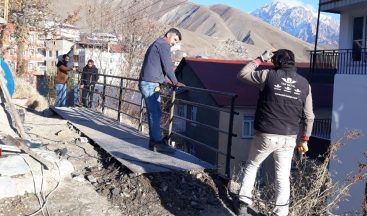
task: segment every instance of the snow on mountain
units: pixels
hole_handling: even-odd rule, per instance
[[[317,18],[317,13],[313,7],[309,5],[305,5],[301,2],[297,0],[290,1],[282,0],[273,0],[272,2],[252,12],[251,14],[272,25],[277,27],[283,31],[284,31],[307,42],[314,43],[315,39],[316,32]],[[319,35],[319,40],[318,40],[320,44],[330,44],[334,45],[338,43],[339,27],[338,21],[331,17],[321,14],[320,22]]]

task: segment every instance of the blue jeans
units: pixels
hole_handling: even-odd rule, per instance
[[[67,88],[66,84],[56,84],[57,99],[55,105],[57,107],[61,107],[66,106],[66,92]]]
[[[148,116],[149,135],[151,140],[158,142],[162,141],[161,134],[160,125],[161,111],[160,102],[161,100],[159,91],[155,91],[156,87],[158,87],[160,83],[156,83],[144,81],[140,81],[139,86],[141,92],[144,99],[147,110]]]
[[[79,87],[80,87],[79,85],[75,85],[73,89],[73,106],[76,106],[78,103]]]

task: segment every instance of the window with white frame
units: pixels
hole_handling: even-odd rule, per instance
[[[193,106],[191,106],[190,119],[190,120],[195,121],[197,120],[197,107]],[[192,126],[196,126],[197,124],[192,122],[191,124]]]
[[[14,33],[11,33],[10,36],[10,41],[15,41],[16,37]]]
[[[174,130],[176,130],[178,132],[182,132],[186,131],[186,119],[176,118],[174,118]],[[187,118],[187,105],[183,105],[182,104],[178,105],[176,110],[175,111],[177,116],[179,116],[183,118]]]
[[[31,42],[35,42],[35,37],[36,39],[35,34],[31,33],[33,34],[29,34],[29,39]]]
[[[352,34],[353,39],[352,50],[353,48],[353,53],[352,58],[353,56],[353,61],[362,61],[360,60],[367,61],[366,57],[363,58],[362,54],[366,55],[366,50],[363,51],[363,49],[367,48],[367,16],[361,16],[357,17],[354,17],[353,22],[353,36]]]
[[[29,70],[33,70],[33,63],[28,63],[28,68]]]
[[[12,56],[16,55],[15,54],[15,49],[14,48],[10,48],[9,50],[9,54]]]
[[[254,116],[248,115],[244,115],[242,127],[242,138],[252,138],[254,134],[253,123],[254,125]]]
[[[29,49],[28,54],[29,52],[29,56],[33,56],[34,54],[34,49]]]
[[[185,105],[178,105],[177,110],[177,115],[181,117],[185,117],[186,119],[187,111],[187,106]]]

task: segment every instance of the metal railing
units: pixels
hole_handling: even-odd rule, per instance
[[[363,75],[367,74],[367,47],[362,49],[350,49],[328,50],[324,50],[310,51],[310,67],[312,72],[327,71],[332,73],[343,74],[363,74]]]
[[[176,142],[183,142],[192,144],[206,149],[217,154],[216,158],[217,164],[213,164],[218,166],[218,155],[222,155],[226,156],[225,173],[230,178],[230,161],[235,158],[231,155],[232,147],[232,138],[237,136],[233,131],[233,127],[234,115],[240,114],[234,111],[235,102],[237,95],[233,93],[224,92],[192,87],[181,87],[177,89],[173,87],[163,86],[164,91],[160,91],[163,105],[162,112],[162,121],[161,128],[168,139],[169,143]],[[143,132],[143,125],[147,123],[147,116],[143,98],[138,88],[138,79],[101,74],[98,74],[99,80],[91,85],[85,85],[80,88],[79,101],[87,101],[83,105],[109,115],[119,121],[123,121],[122,115],[134,120],[137,128],[140,132]],[[183,121],[186,123],[194,124],[201,128],[218,133],[227,135],[226,151],[224,152],[219,150],[219,140],[218,147],[204,140],[200,140],[192,137],[187,133],[174,127],[174,121]],[[194,106],[199,108],[201,112],[208,110],[219,113],[229,113],[228,128],[220,128],[219,124],[215,125],[205,121],[198,121],[187,116],[181,116],[177,114],[177,105]],[[203,102],[197,101],[191,101],[180,98],[179,94],[184,94],[185,92],[205,94],[212,96],[220,96],[228,99],[228,108],[223,108],[213,105],[208,105]],[[81,71],[78,75],[79,84],[82,80],[81,77]],[[196,154],[200,159],[202,155]],[[91,79],[86,82],[91,84]],[[99,102],[93,101],[97,98]],[[111,115],[111,110],[114,115]]]
[[[315,119],[314,121],[312,133],[311,135],[314,137],[330,140],[331,132],[331,119]]]

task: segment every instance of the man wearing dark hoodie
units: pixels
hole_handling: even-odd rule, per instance
[[[92,104],[94,88],[96,83],[98,80],[98,70],[94,64],[94,61],[91,59],[89,59],[87,64],[83,69],[81,79],[82,99],[83,106],[90,108]]]
[[[261,163],[272,153],[275,164],[275,182],[276,202],[272,215],[281,216],[287,216],[289,211],[290,179],[291,162],[295,147],[297,146],[298,151],[302,154],[308,150],[307,143],[311,134],[314,118],[312,103],[311,88],[307,80],[298,74],[295,64],[295,56],[291,50],[281,49],[274,52],[267,50],[259,57],[245,66],[238,74],[238,80],[252,84],[259,88],[260,92],[255,115],[254,127],[255,133],[250,150],[249,155],[244,171],[241,188],[239,193],[240,205],[238,215],[244,216],[248,215],[252,215],[252,192],[254,185],[257,171]],[[261,63],[271,60],[274,65],[274,69],[255,70]],[[300,142],[296,145],[297,134]],[[300,124],[302,119],[304,123],[300,129]]]

